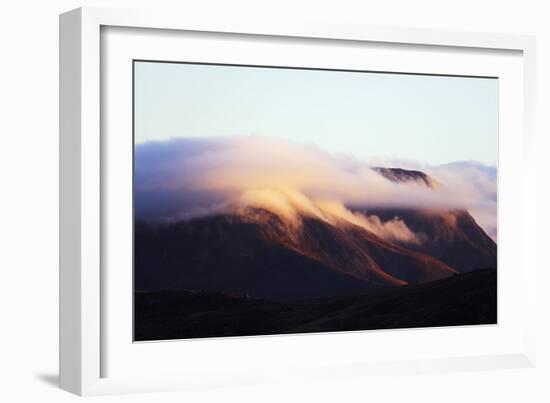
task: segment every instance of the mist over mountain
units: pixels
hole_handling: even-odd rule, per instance
[[[310,145],[296,144],[261,136],[238,136],[227,138],[185,138],[140,144],[135,146],[135,208],[138,219],[168,221],[230,211],[236,207],[264,207],[289,212],[287,200],[290,194],[295,195],[293,204],[300,202],[305,210],[320,205],[377,207],[463,209],[469,211],[483,229],[496,240],[496,178],[494,170],[481,164],[467,162],[437,166],[417,165],[423,168],[416,171],[429,178],[430,186],[423,180],[393,180],[379,170],[385,168],[377,161],[378,170],[366,161],[361,161],[349,155],[333,155]]]

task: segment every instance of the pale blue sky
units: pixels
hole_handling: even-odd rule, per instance
[[[498,80],[492,79],[308,70],[136,62],[135,67],[135,143],[179,137],[208,137],[257,134],[286,139],[294,142],[315,144],[325,151],[352,154],[359,158],[409,159],[430,164],[438,164],[466,160],[473,160],[496,166],[498,131]]]

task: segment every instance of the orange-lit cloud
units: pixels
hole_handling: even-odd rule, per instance
[[[416,235],[399,219],[383,223],[376,217],[352,212],[351,206],[378,207],[463,208],[468,209],[484,229],[492,236],[496,236],[496,180],[487,167],[472,163],[454,164],[432,167],[408,161],[403,168],[415,168],[424,171],[443,185],[435,190],[417,182],[397,183],[388,180],[370,168],[372,163],[358,160],[348,155],[333,155],[310,145],[295,144],[261,136],[231,137],[233,138],[179,139],[137,145],[135,153],[136,183],[136,210],[139,215],[158,218],[185,217],[217,211],[224,211],[234,207],[247,205],[265,208],[295,223],[302,214],[315,216],[332,223],[339,221],[359,225],[385,238],[418,243]],[[384,165],[382,161],[376,161],[376,165]]]

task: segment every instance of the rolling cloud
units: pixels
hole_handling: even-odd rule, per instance
[[[383,224],[376,216],[359,214],[349,211],[350,206],[374,207],[463,208],[469,211],[490,236],[496,239],[496,169],[476,163],[466,162],[429,167],[413,161],[361,161],[349,155],[332,155],[312,145],[297,144],[261,136],[237,136],[218,138],[182,138],[165,141],[144,143],[135,146],[135,207],[138,218],[168,220],[226,211],[233,208],[251,206],[264,207],[297,224],[300,214],[313,215],[332,223],[339,221],[352,223],[368,229],[387,239],[395,239],[408,242],[419,242],[416,237],[401,220],[395,219]],[[443,185],[436,190],[414,183],[394,183],[369,168],[374,165],[422,170]]]

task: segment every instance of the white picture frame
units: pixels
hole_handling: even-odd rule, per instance
[[[218,385],[242,385],[311,379],[316,380],[347,376],[367,376],[373,373],[399,374],[532,366],[535,362],[535,318],[527,315],[524,322],[513,329],[516,333],[521,332],[522,341],[495,352],[478,351],[467,354],[440,352],[418,358],[396,357],[386,360],[370,361],[360,359],[338,364],[326,356],[308,364],[305,360],[295,366],[283,361],[274,364],[268,360],[260,373],[248,365],[246,360],[231,372],[225,370],[190,373],[184,368],[192,366],[189,362],[173,366],[171,372],[155,374],[148,373],[111,376],[104,366],[108,356],[115,349],[105,332],[110,305],[105,303],[107,292],[103,282],[105,262],[102,226],[106,171],[104,147],[110,143],[101,137],[104,130],[101,94],[109,91],[102,79],[102,29],[109,27],[150,29],[187,32],[250,35],[259,38],[283,38],[337,40],[341,42],[395,44],[406,46],[426,46],[442,49],[467,49],[480,53],[494,51],[512,51],[520,54],[522,70],[521,86],[524,96],[520,101],[523,126],[515,138],[522,150],[521,167],[517,174],[522,177],[522,185],[516,191],[516,206],[521,207],[516,237],[523,244],[516,256],[521,265],[522,278],[520,294],[527,312],[535,312],[536,266],[534,246],[535,226],[534,140],[535,42],[532,36],[360,26],[309,21],[211,20],[146,10],[124,10],[97,8],[81,8],[60,15],[60,384],[63,389],[81,395],[90,395],[207,387]],[[306,346],[313,335],[273,337],[269,348],[287,348],[286,340]],[[365,333],[358,332],[353,335],[331,334],[329,343],[360,342]],[[205,348],[231,349],[236,346],[219,339],[211,339],[201,346]],[[261,337],[244,340],[258,352],[266,348]],[[163,343],[163,354],[177,348],[176,343]],[[432,335],[417,333],[417,337],[445,337],[444,332]],[[507,211],[499,211],[499,221]],[[395,332],[391,338],[404,337]]]

